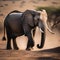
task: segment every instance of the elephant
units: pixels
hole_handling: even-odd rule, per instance
[[[28,37],[28,41],[26,50],[30,50],[30,48],[33,48],[34,44],[33,38],[32,37],[31,30],[35,28],[37,26],[40,28],[41,32],[41,45],[40,46],[38,45],[39,48],[43,48],[45,40],[45,27],[43,22],[40,18],[40,13],[36,11],[30,10],[26,10],[23,12],[21,12],[16,10],[11,12],[6,16],[6,17],[4,21],[4,33],[3,40],[6,39],[5,36],[5,31],[6,29],[7,39],[7,47],[5,47],[9,50],[12,49],[11,46],[11,38],[13,42],[13,45],[14,49],[18,50],[19,49],[16,43],[16,39],[19,35],[20,36],[24,35]]]

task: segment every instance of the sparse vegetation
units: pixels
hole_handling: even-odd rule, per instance
[[[39,10],[45,9],[46,10],[48,15],[48,19],[49,25],[52,27],[57,26],[59,27],[57,28],[60,28],[60,7],[57,8],[53,7],[38,7],[36,8],[37,12]],[[51,24],[49,23],[53,23],[53,25],[51,26]],[[58,27],[54,27],[56,28]],[[58,18],[59,18],[59,19],[58,20]],[[60,30],[60,29],[59,29],[59,30]]]
[[[57,12],[55,11],[60,11],[60,7],[56,8],[54,7],[37,7],[36,10],[40,10],[44,9],[48,12],[47,13]]]
[[[53,7],[38,7],[36,8],[37,12],[39,10],[45,9],[47,12],[49,18],[51,15],[56,15],[57,17],[60,16],[60,7],[57,8]]]

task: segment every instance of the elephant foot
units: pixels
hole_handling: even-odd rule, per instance
[[[30,48],[26,48],[26,50],[31,51],[29,50],[33,50],[33,47],[28,47]]]
[[[30,40],[28,43],[28,47],[27,45],[28,48],[33,48],[34,44],[34,41]]]
[[[9,50],[13,49],[10,47],[5,48],[8,50]]]
[[[16,50],[20,49],[18,47],[14,47],[15,51]]]
[[[41,48],[39,49],[43,48],[43,45],[39,46],[41,45],[37,44],[37,48]]]
[[[28,51],[32,50],[30,48],[26,48],[27,52]]]

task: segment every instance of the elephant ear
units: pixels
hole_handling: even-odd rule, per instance
[[[31,10],[26,10],[23,14],[23,20],[24,24],[27,24],[32,27],[34,26],[33,17],[33,16],[30,11]]]

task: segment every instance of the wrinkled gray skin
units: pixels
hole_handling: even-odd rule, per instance
[[[24,12],[23,13],[15,10],[15,11],[10,12],[5,19],[4,24],[4,35],[3,39],[5,39],[5,30],[6,28],[7,40],[7,49],[11,49],[11,39],[13,39],[12,42],[13,40],[13,45],[14,49],[18,50],[16,49],[18,49],[16,42],[16,37],[24,35],[28,37],[28,41],[26,50],[30,50],[30,48],[33,48],[34,44],[33,38],[32,37],[31,30],[35,28],[37,25],[40,29],[41,27],[41,30],[44,32],[41,32],[41,43],[40,47],[38,43],[37,47],[40,48],[42,48],[44,46],[45,36],[45,30],[44,25],[42,21],[41,19],[40,21],[40,13],[36,12],[37,11],[27,10]]]

